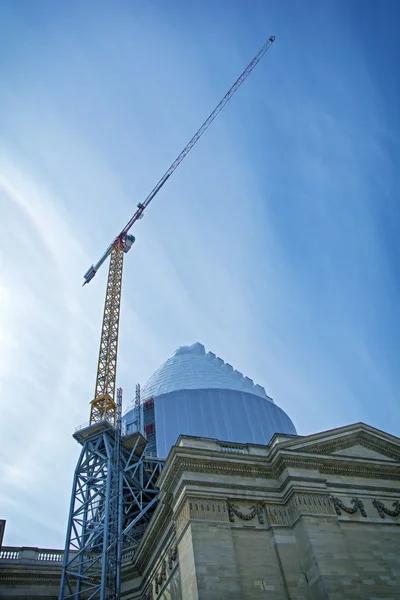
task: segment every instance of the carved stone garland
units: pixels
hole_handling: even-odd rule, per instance
[[[159,586],[162,586],[163,582],[166,581],[167,577],[166,568],[166,562],[164,559],[161,564],[161,568],[159,572],[155,577],[155,591],[157,595],[159,592]]]
[[[332,496],[331,499],[334,506],[335,511],[338,516],[341,516],[342,512],[343,511],[349,514],[354,514],[359,510],[363,517],[367,517],[363,502],[359,498],[354,498],[350,501],[355,505],[352,507],[346,507],[342,501],[338,498]]]
[[[393,504],[394,510],[393,510],[386,508],[382,502],[378,500],[374,499],[372,503],[378,512],[380,517],[384,519],[385,518],[385,514],[392,517],[396,517],[400,515],[400,502],[398,501],[394,501]]]
[[[163,559],[159,572],[155,574],[154,581],[154,591],[157,596],[163,583],[167,580],[167,562],[168,560],[168,569],[171,570],[173,569],[173,563],[178,559],[178,553],[177,544],[175,543],[169,549],[167,554],[167,561]],[[145,594],[143,596],[143,600],[153,600],[153,583],[151,583]]]
[[[153,584],[151,583],[146,592],[143,596],[143,600],[153,600]]]
[[[168,566],[169,570],[172,570],[173,566],[173,562],[175,562],[177,558],[177,553],[178,553],[176,544],[174,544],[168,551]]]
[[[235,522],[235,516],[242,520],[248,521],[253,519],[256,515],[257,516],[259,524],[264,524],[264,517],[263,512],[261,507],[254,505],[250,507],[250,512],[247,514],[242,513],[238,508],[238,507],[228,501],[227,502],[227,506],[229,521],[231,522]]]

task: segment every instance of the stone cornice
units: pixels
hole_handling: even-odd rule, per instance
[[[352,476],[362,477],[367,479],[371,478],[389,480],[400,479],[400,465],[395,463],[377,464],[369,463],[368,466],[358,461],[343,461],[338,462],[331,460],[333,461],[325,461],[320,469],[321,473]]]
[[[390,479],[400,476],[400,463],[381,461],[377,459],[362,458],[349,456],[313,454],[303,453],[285,450],[280,452],[272,463],[273,471],[276,477],[280,475],[286,468],[291,467],[305,469],[314,469],[324,473],[334,473],[342,475],[380,478],[385,479]]]
[[[367,485],[363,484],[362,486],[358,486],[354,484],[355,483],[350,481],[347,483],[339,482],[327,480],[327,485],[331,490],[336,488],[341,489],[349,489],[353,490],[358,487],[362,488],[363,490],[378,493],[381,495],[388,494],[399,494],[399,487],[386,487],[382,488],[382,485]]]
[[[171,470],[165,476],[163,488],[172,493],[176,494],[175,486],[181,477],[189,472],[196,473],[212,474],[218,476],[267,479],[277,479],[285,469],[290,467],[307,470],[315,470],[324,473],[333,473],[351,476],[361,476],[367,478],[391,479],[400,476],[400,464],[383,460],[345,456],[318,454],[313,454],[285,449],[280,450],[270,457],[260,457],[237,455],[229,460],[222,460],[226,457],[218,456],[218,460],[212,460],[209,453],[206,459],[199,456],[197,449],[190,456],[187,448],[185,448],[184,456],[180,457],[179,452],[176,452]],[[215,483],[210,481],[211,488]],[[198,485],[202,485],[199,480]]]
[[[269,467],[265,455],[249,454],[232,454],[214,450],[197,448],[175,446],[171,451],[167,460],[168,469],[164,468],[158,481],[162,489],[169,491],[171,479],[174,479],[177,471],[181,472],[184,464],[184,470],[190,470],[192,465],[197,471],[198,463],[202,464],[204,472],[223,472],[229,475],[241,474],[243,467],[247,469],[250,476],[259,476],[263,478],[273,476],[272,472]]]
[[[213,453],[206,451],[201,452],[197,449],[192,449],[184,448],[184,452],[180,453],[179,448],[175,448],[175,454],[171,465],[164,477],[164,481],[161,485],[164,490],[170,493],[176,481],[182,473],[190,471],[217,474],[231,476],[243,476],[244,472],[249,477],[258,477],[264,479],[273,478],[274,474],[265,457],[246,455],[227,455],[220,452]]]
[[[60,586],[61,570],[61,565],[59,571],[58,577],[54,574],[48,575],[40,573],[22,571],[18,572],[17,570],[11,572],[9,571],[0,571],[0,585],[14,586],[19,585],[29,585],[33,582],[36,584],[40,584],[48,586]]]
[[[175,495],[176,498],[180,498],[180,502],[183,502],[182,495],[183,490],[187,492],[189,487],[198,488],[205,488],[208,493],[213,493],[218,497],[225,497],[228,492],[232,496],[232,492],[240,492],[246,496],[252,491],[254,499],[258,495],[267,496],[271,498],[275,496],[278,498],[282,497],[282,493],[291,485],[296,484],[304,488],[309,484],[314,484],[313,489],[316,485],[320,486],[316,489],[322,489],[326,488],[326,478],[295,476],[288,475],[281,484],[277,480],[275,486],[251,485],[245,483],[241,484],[227,482],[209,481],[203,481],[196,479],[187,479],[181,478],[180,483]],[[179,509],[178,504],[174,509],[174,511]],[[215,490],[221,490],[220,492]]]

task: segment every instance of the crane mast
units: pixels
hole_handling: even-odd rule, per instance
[[[134,223],[143,217],[144,211],[177,168],[252,71],[275,40],[275,36],[271,36],[248,65],[216,107],[204,122],[143,202],[137,205],[137,210],[113,242],[109,245],[97,263],[89,268],[84,277],[84,285],[90,282],[106,259],[110,256],[110,261],[106,292],[106,296],[101,333],[100,348],[94,398],[91,402],[90,419],[90,424],[105,420],[115,426],[116,414],[115,389],[120,309],[123,265],[124,254],[129,251],[135,239],[129,232]]]
[[[117,406],[115,402],[116,369],[117,363],[118,339],[122,283],[123,263],[124,252],[128,252],[134,241],[134,236],[127,236],[124,244],[119,238],[111,245],[110,260],[102,325],[98,363],[95,392],[95,398],[91,401],[90,418],[90,424],[105,420],[115,426]]]

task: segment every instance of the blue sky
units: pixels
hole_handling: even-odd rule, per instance
[[[158,196],[134,231],[138,240],[125,262],[118,379],[128,403],[138,382],[144,383],[158,365],[180,345],[198,341],[259,383],[291,417],[301,435],[362,420],[399,436],[399,231],[400,227],[399,190],[398,31],[400,5],[395,1],[265,1],[141,2],[133,0],[70,2],[3,0],[0,10],[0,376],[1,391],[0,516],[7,518],[5,544],[62,547],[73,471],[80,449],[71,436],[75,427],[87,421],[94,387],[106,273],[105,267],[89,286],[81,287],[83,273],[96,260],[269,35],[278,37],[263,61]]]

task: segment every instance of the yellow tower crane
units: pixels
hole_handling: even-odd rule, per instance
[[[98,364],[94,399],[91,401],[90,424],[106,420],[115,427],[117,406],[115,400],[116,373],[122,280],[124,254],[129,251],[136,238],[128,233],[135,222],[142,218],[144,211],[166,182],[214,120],[258,63],[275,40],[275,36],[271,36],[235,82],[230,89],[182,151],[144,201],[137,205],[137,210],[123,229],[110,245],[96,264],[91,266],[84,276],[84,285],[90,282],[106,259],[110,256],[110,261],[102,326]]]

